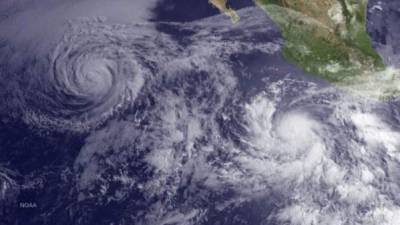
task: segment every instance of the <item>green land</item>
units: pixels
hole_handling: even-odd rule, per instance
[[[308,73],[318,76],[328,81],[341,84],[350,83],[360,78],[364,74],[383,70],[385,66],[381,58],[372,47],[371,42],[366,30],[366,13],[368,0],[254,0],[255,4],[264,10],[278,26],[285,41],[283,52],[284,57],[290,62],[298,66]],[[232,16],[232,9],[225,7],[227,0],[214,0],[209,2],[215,6],[218,5],[222,12],[227,9],[230,13],[224,13]]]

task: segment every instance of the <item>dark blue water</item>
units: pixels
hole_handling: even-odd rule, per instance
[[[210,5],[207,0],[202,1],[198,0],[161,0],[153,10],[154,15],[153,20],[156,21],[181,22],[188,22],[193,21],[215,15],[219,14],[218,10]],[[254,5],[251,0],[242,0],[238,1],[230,1],[228,6],[234,9],[240,9],[249,6]]]

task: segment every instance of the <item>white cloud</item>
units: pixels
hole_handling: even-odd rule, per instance
[[[376,115],[369,113],[356,113],[351,115],[351,119],[356,126],[358,135],[365,140],[370,148],[369,150],[384,148],[390,156],[394,158],[400,162],[400,133],[391,129],[391,128]]]
[[[279,210],[269,215],[269,219],[295,225],[304,225],[327,224],[333,225],[396,224],[398,220],[397,215],[400,208],[396,199],[392,197],[399,190],[395,172],[397,168],[400,133],[384,121],[375,111],[381,103],[358,98],[350,98],[341,95],[337,100],[327,101],[322,104],[308,103],[306,99],[312,99],[313,93],[309,96],[301,96],[296,104],[300,107],[292,107],[288,110],[282,111],[280,105],[284,100],[281,96],[281,91],[274,90],[274,95],[260,94],[243,107],[246,109],[245,124],[248,134],[243,141],[250,147],[246,149],[230,150],[238,154],[233,157],[234,165],[239,165],[240,171],[230,168],[228,162],[218,175],[222,187],[226,181],[244,196],[255,196],[260,193],[273,195],[279,192],[283,202]],[[332,111],[324,110],[328,106]],[[366,211],[359,211],[360,207]]]
[[[77,1],[55,0],[49,0],[35,1],[28,0],[24,1],[16,1],[12,3],[8,2],[5,6],[1,6],[8,9],[4,13],[9,13],[8,17],[0,22],[0,37],[10,41],[17,46],[31,49],[46,48],[45,53],[48,51],[48,47],[58,39],[62,33],[65,25],[70,20],[78,18],[103,18],[113,23],[145,23],[151,16],[151,9],[157,1],[155,0],[87,0]]]

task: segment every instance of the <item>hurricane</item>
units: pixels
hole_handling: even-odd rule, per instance
[[[42,125],[77,130],[86,130],[97,126],[115,114],[125,109],[135,100],[145,81],[150,75],[148,69],[144,67],[137,55],[134,38],[128,36],[122,30],[127,30],[120,27],[107,26],[97,20],[92,21],[79,21],[69,24],[64,35],[48,56],[47,69],[40,73],[36,70],[30,79],[40,90],[33,93],[28,90],[25,95],[28,108],[25,118],[38,125]]]

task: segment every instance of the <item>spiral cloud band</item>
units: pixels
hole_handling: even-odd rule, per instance
[[[46,104],[42,104],[38,107],[41,112],[40,118],[35,116],[35,112],[29,112],[29,119],[38,123],[71,129],[85,130],[96,126],[117,112],[127,107],[136,98],[144,83],[147,71],[141,64],[135,55],[133,39],[122,33],[121,28],[108,25],[96,20],[71,23],[69,28],[50,56],[48,73],[38,81],[50,90],[45,90]]]

